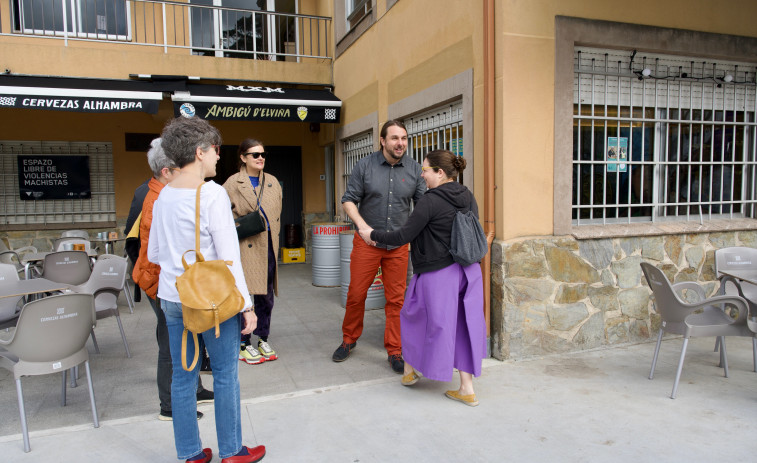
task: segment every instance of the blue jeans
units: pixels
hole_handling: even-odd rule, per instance
[[[216,338],[213,329],[203,332],[202,336],[213,367],[215,416],[220,459],[235,455],[242,448],[240,389],[238,374],[239,339],[241,330],[241,317],[237,315],[220,324],[220,337]],[[171,394],[174,436],[178,459],[187,459],[201,452],[202,447],[196,415],[197,405],[196,401],[197,383],[201,364],[199,360],[192,371],[187,372],[182,368],[181,353],[181,342],[183,327],[181,304],[160,299],[160,303],[166,316],[173,367]],[[187,335],[187,365],[194,356],[195,346],[191,333]]]
[[[158,391],[161,411],[166,412],[171,412],[171,390],[172,368],[172,362],[169,344],[169,336],[164,312],[158,305],[158,301],[148,296],[149,302],[157,318],[156,337],[158,348],[157,379]],[[201,380],[198,376],[197,391],[198,394],[204,390]]]

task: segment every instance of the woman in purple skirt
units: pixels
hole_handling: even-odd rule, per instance
[[[396,246],[411,242],[411,256],[414,274],[408,287],[400,317],[402,345],[405,367],[402,385],[411,386],[419,380],[418,371],[426,378],[441,381],[451,381],[454,367],[460,373],[460,389],[445,392],[447,397],[470,406],[478,405],[473,386],[473,376],[480,376],[482,361],[486,353],[486,333],[483,309],[483,286],[481,269],[478,263],[464,267],[456,263],[449,252],[452,224],[457,211],[478,213],[477,203],[469,189],[455,181],[466,166],[466,160],[444,149],[427,153],[423,163],[423,176],[429,189],[417,203],[406,224],[399,231],[383,232],[368,228],[359,231],[363,239]]]

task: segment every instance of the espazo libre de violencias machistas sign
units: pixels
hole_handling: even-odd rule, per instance
[[[86,199],[91,198],[89,162],[89,156],[72,156],[21,155],[17,156],[20,200]]]

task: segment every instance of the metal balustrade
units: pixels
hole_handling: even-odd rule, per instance
[[[0,20],[0,36],[22,36],[62,40],[67,47],[70,41],[102,42],[157,47],[162,47],[165,54],[171,49],[183,49],[193,54],[221,57],[278,61],[300,61],[304,59],[332,59],[329,37],[331,18],[319,16],[201,5],[155,0],[11,0],[10,22]]]

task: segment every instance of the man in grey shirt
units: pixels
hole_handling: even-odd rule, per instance
[[[343,209],[359,230],[370,227],[376,230],[395,231],[402,227],[410,215],[411,207],[426,191],[426,185],[421,175],[422,170],[418,162],[406,155],[407,143],[407,132],[402,122],[391,120],[383,124],[380,135],[382,150],[361,159],[353,168],[342,202]],[[401,343],[399,314],[403,304],[407,277],[408,255],[408,244],[395,248],[365,241],[355,232],[350,263],[350,281],[343,324],[343,341],[332,356],[333,361],[340,362],[348,358],[362,332],[367,292],[381,266],[386,302],[385,307],[386,321],[384,343],[392,369],[397,373],[403,373],[404,363],[401,354]]]

